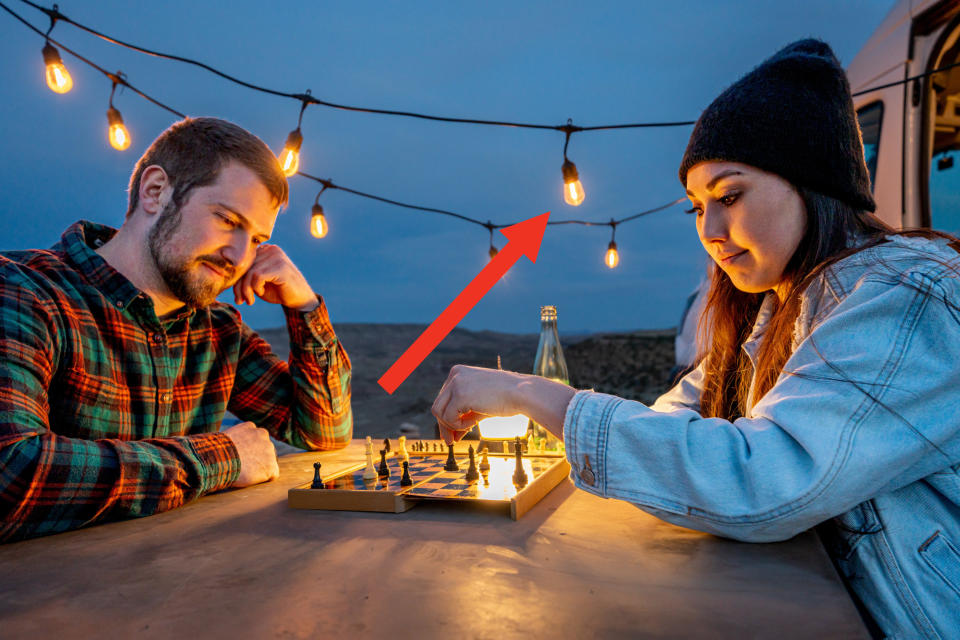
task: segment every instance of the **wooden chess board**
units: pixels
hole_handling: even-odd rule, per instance
[[[409,471],[413,485],[401,488],[402,464],[393,451],[386,457],[391,476],[365,481],[362,477],[366,464],[360,464],[323,479],[324,489],[311,489],[311,482],[288,491],[288,507],[300,509],[369,511],[401,513],[411,508],[421,501],[452,501],[501,505],[514,520],[521,517],[569,474],[569,465],[564,457],[553,455],[524,455],[522,463],[529,482],[519,490],[512,481],[516,465],[514,456],[501,453],[488,453],[489,470],[481,473],[480,479],[473,483],[465,482],[465,473],[470,463],[465,448],[456,447],[455,457],[460,469],[450,472],[444,470],[447,452],[409,451]]]

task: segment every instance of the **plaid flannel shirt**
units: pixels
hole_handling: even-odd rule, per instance
[[[82,221],[70,226],[53,249],[0,253],[0,541],[60,532],[98,521],[154,514],[231,485],[239,474],[239,456],[230,438],[219,431],[226,410],[267,429],[274,437],[306,450],[344,447],[352,435],[349,358],[336,337],[323,304],[307,314],[284,308],[291,344],[289,365],[273,354],[268,344],[243,323],[236,308],[219,303],[162,320],[155,315],[152,301],[92,250],[114,234],[114,229]]]

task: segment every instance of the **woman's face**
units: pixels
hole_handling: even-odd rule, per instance
[[[784,271],[805,232],[806,214],[802,199],[791,184],[779,176],[744,164],[720,161],[697,163],[687,174],[687,194],[693,205],[698,233],[705,249],[738,289],[753,293],[775,290],[781,297],[786,293],[781,287]]]

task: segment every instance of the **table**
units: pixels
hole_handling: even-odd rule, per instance
[[[287,490],[312,479],[312,462],[322,460],[325,474],[364,460],[361,439],[340,452],[288,454],[280,458],[281,478],[268,484],[211,495],[166,513],[0,546],[0,638],[351,638],[374,637],[409,638],[721,638],[725,637],[862,638],[870,637],[815,535],[809,531],[787,542],[771,544],[738,543],[664,523],[626,503],[600,498],[575,489],[568,478],[516,523],[503,515],[451,504],[425,503],[401,514],[293,510],[286,506]]]

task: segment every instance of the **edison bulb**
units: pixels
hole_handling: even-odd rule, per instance
[[[127,149],[131,143],[131,138],[129,133],[118,110],[111,106],[108,110],[107,114],[108,120],[108,139],[111,146],[116,149],[121,151]]]
[[[575,164],[569,160],[565,160],[562,168],[562,172],[564,184],[563,193],[564,199],[566,203],[572,206],[578,206],[583,202],[585,195],[581,181],[580,183],[578,172]]]
[[[495,246],[491,245],[489,249],[489,255],[490,259],[492,259],[498,254],[498,250]]]
[[[611,269],[615,268],[619,262],[619,255],[616,243],[611,240],[605,255],[605,264]]]
[[[311,219],[310,228],[312,236],[316,238],[322,238],[326,236],[328,231],[328,224],[325,218],[322,206],[318,205],[314,205]]]
[[[72,78],[62,61],[56,48],[48,43],[43,47],[43,55],[46,68],[46,81],[50,89],[57,93],[65,93],[71,90],[73,86]]]
[[[288,177],[292,176],[297,173],[299,166],[299,153],[302,142],[302,135],[299,128],[289,134],[283,150],[279,156],[279,160],[283,173]]]
[[[566,203],[572,206],[578,206],[583,202],[585,195],[582,184],[579,180],[564,184],[564,199]]]

